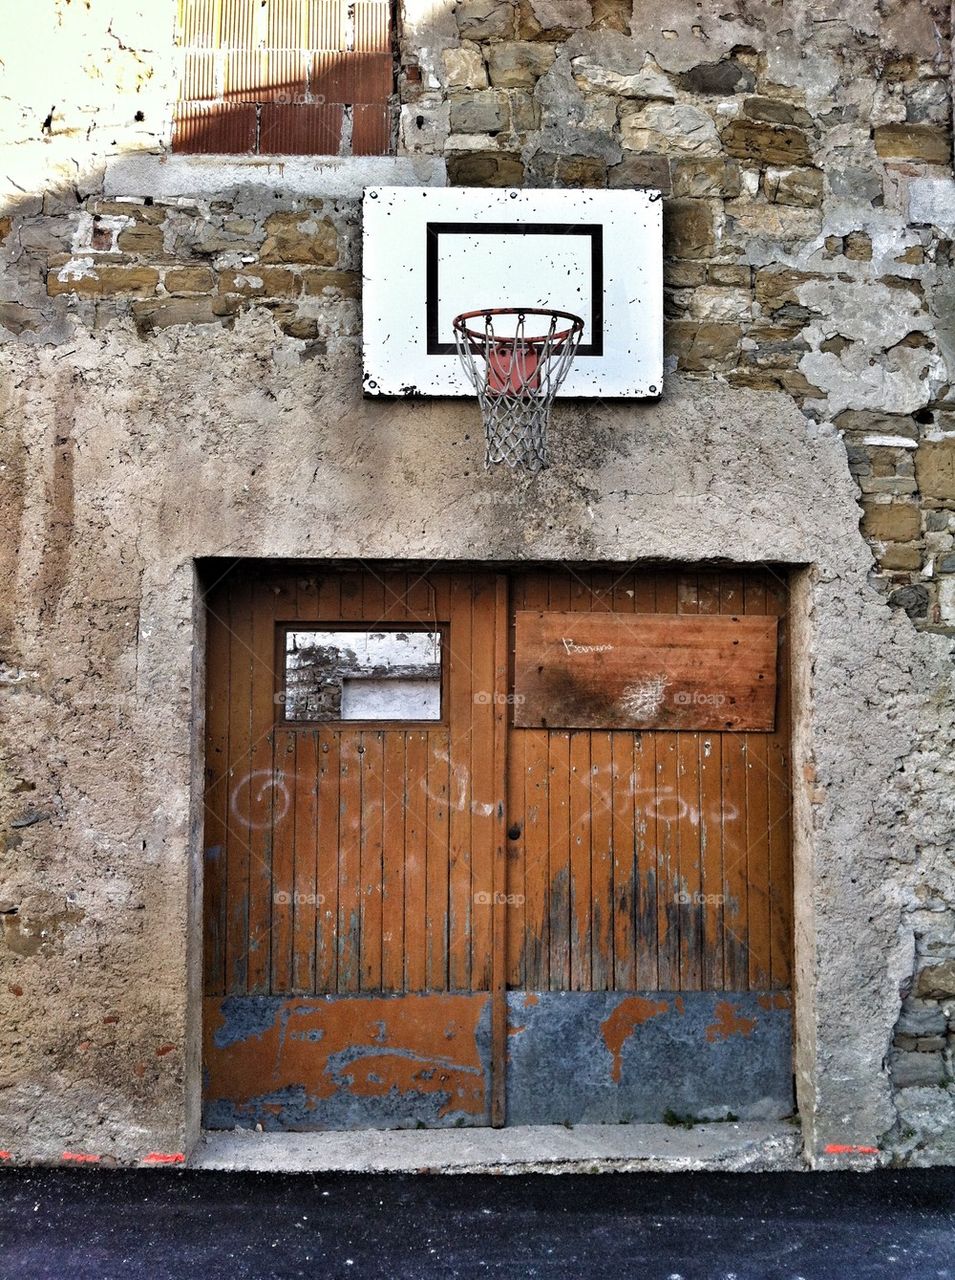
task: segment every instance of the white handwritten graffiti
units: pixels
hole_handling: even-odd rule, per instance
[[[594,644],[580,644],[574,641],[572,638],[562,637],[561,641],[567,654],[582,654],[608,652],[613,650],[614,646],[610,643]]]
[[[663,702],[668,682],[665,676],[658,675],[645,681],[627,686],[618,700],[618,706],[626,717],[639,720],[647,720],[655,717]]]
[[[298,781],[296,774],[262,768],[250,772],[240,778],[232,790],[230,801],[230,813],[239,824],[247,824],[252,830],[265,829],[284,819],[290,809],[293,791]]]

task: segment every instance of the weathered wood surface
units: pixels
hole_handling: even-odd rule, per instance
[[[515,728],[646,730],[772,731],[775,724],[777,620],[770,616],[661,615],[611,612],[518,611],[515,618]]]

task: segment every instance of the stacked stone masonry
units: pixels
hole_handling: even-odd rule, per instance
[[[445,166],[449,184],[624,189],[653,186],[665,194],[666,366],[675,386],[718,384],[722,405],[765,395],[766,414],[797,413],[811,441],[838,436],[857,494],[859,526],[869,546],[868,586],[902,626],[955,637],[955,216],[949,4],[940,0],[785,0],[781,3],[722,0],[476,0],[430,4],[407,2],[400,11],[396,112],[399,159]],[[56,0],[37,21],[36,43],[50,60],[42,78],[25,62],[0,90],[11,133],[2,138],[10,175],[0,212],[0,339],[19,353],[70,355],[82,341],[125,352],[136,369],[204,333],[210,350],[228,333],[270,335],[275,348],[319,378],[357,367],[361,295],[359,198],[296,193],[282,182],[282,169],[228,170],[221,193],[158,195],[143,186],[118,190],[107,176],[124,155],[167,155],[176,81],[173,4],[130,4],[121,17],[100,0]],[[911,837],[897,930],[910,944],[905,973],[893,970],[899,1014],[883,1060],[895,1091],[895,1117],[882,1136],[886,1150],[912,1163],[955,1157],[955,980],[955,885],[942,833]],[[50,893],[42,937],[11,904],[3,918],[8,948],[17,956],[46,954],[81,916]],[[13,854],[50,815],[47,804],[15,770],[4,803],[17,826],[6,847]],[[176,1055],[157,1051],[135,1064],[139,1089],[179,1088],[186,1068]],[[948,769],[940,736],[941,701],[910,759],[930,772]],[[941,813],[946,793],[908,781],[919,802]],[[6,684],[28,677],[2,655]],[[46,550],[66,556],[55,521]],[[124,597],[113,606],[136,628],[135,611]],[[78,41],[88,53],[78,71],[72,55]],[[812,805],[822,804],[823,785],[812,780]],[[80,1039],[68,1051],[82,1058],[91,1045]],[[57,462],[49,486],[67,483]],[[753,447],[741,431],[740,457]]]

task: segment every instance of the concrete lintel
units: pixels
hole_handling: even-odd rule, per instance
[[[522,1126],[502,1129],[410,1130],[267,1134],[238,1130],[221,1133],[204,1133],[188,1164],[193,1168],[230,1171],[392,1173],[396,1172],[467,1173],[722,1171],[751,1172],[805,1170],[799,1129],[790,1124],[748,1122],[698,1125],[688,1130],[655,1124],[639,1125]]]
[[[224,157],[220,155],[161,155],[149,153],[132,153],[115,156],[107,162],[104,187],[106,196],[149,195],[156,199],[177,199],[185,197],[226,198],[229,192],[250,187],[280,188],[285,195],[335,198],[359,198],[367,185],[445,187],[447,180],[445,160],[429,156],[320,158],[301,156]]]

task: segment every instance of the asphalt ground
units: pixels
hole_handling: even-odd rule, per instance
[[[881,1277],[955,1280],[955,1168],[847,1173],[470,1176],[229,1173],[167,1170],[7,1170],[0,1172],[0,1274],[4,1277],[133,1277],[324,1278],[545,1277],[549,1280],[630,1277],[646,1280],[810,1280]]]

